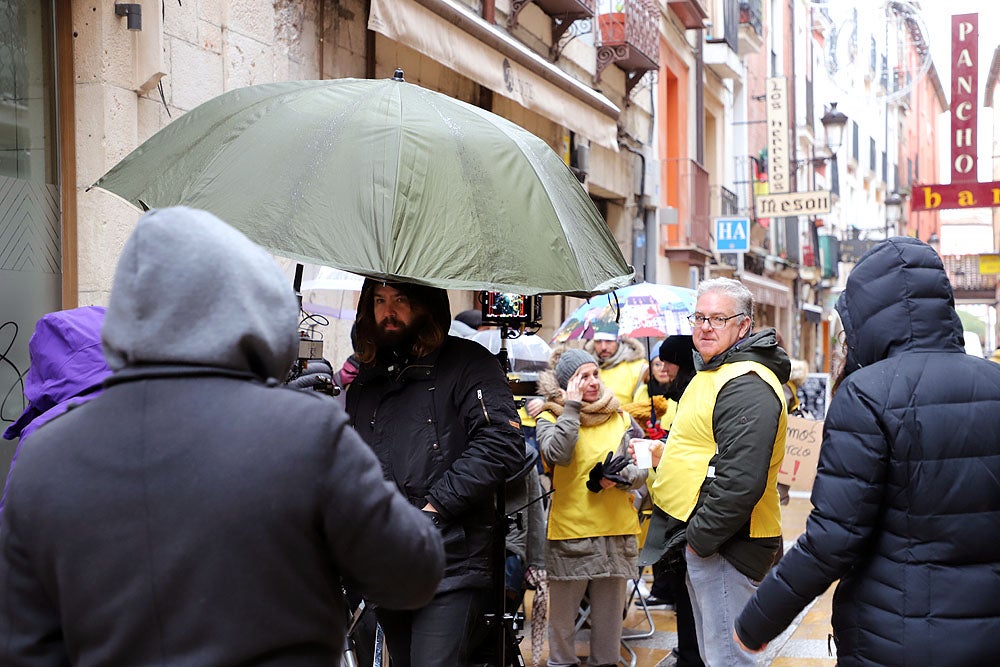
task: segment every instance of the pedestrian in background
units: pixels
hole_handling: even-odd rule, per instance
[[[102,353],[100,332],[106,309],[102,306],[86,306],[45,314],[36,324],[35,330],[28,343],[30,367],[25,377],[24,394],[28,404],[16,421],[4,431],[3,438],[9,440],[19,438],[11,463],[8,480],[26,439],[41,426],[74,407],[101,394],[103,381],[112,373]],[[0,503],[0,514],[6,501],[6,485]]]
[[[684,557],[701,658],[707,666],[754,665],[754,657],[740,650],[732,635],[734,620],[769,568],[780,541],[781,523],[776,480],[785,449],[787,415],[782,385],[789,377],[789,360],[777,345],[773,328],[751,334],[754,313],[752,297],[748,289],[736,280],[720,278],[701,282],[697,290],[696,311],[691,315],[697,372],[682,396],[661,457],[652,457],[658,473],[651,487],[654,509],[641,561],[654,562],[663,554],[670,558]]]
[[[332,665],[340,661],[346,628],[342,578],[380,603],[408,607],[421,606],[432,596],[444,567],[438,532],[382,478],[376,459],[348,425],[346,415],[329,396],[282,386],[297,354],[297,301],[281,270],[265,251],[208,212],[179,207],[151,211],[141,218],[121,253],[102,330],[104,355],[114,372],[101,395],[53,419],[32,435],[11,476],[0,538],[0,664],[9,667],[45,665]]]
[[[828,413],[806,531],[763,583],[737,619],[736,636],[749,649],[760,650],[794,620],[800,611],[838,579],[832,618],[839,665],[993,665],[1000,654],[1000,528],[1000,366],[964,353],[963,328],[954,307],[953,293],[940,258],[930,246],[911,238],[894,238],[878,244],[857,262],[836,305],[846,333],[846,357]]]
[[[536,426],[541,454],[552,473],[553,493],[548,522],[546,561],[550,589],[549,612],[549,666],[578,665],[575,649],[575,621],[585,594],[589,597],[590,646],[589,665],[614,665],[618,663],[627,582],[636,578],[638,517],[630,490],[643,486],[646,475],[625,458],[628,439],[643,434],[641,429],[629,415],[621,410],[617,397],[600,380],[597,359],[582,349],[573,348],[563,351],[555,362],[555,370],[539,374],[539,388],[546,400]]]
[[[648,399],[645,389],[644,375],[648,367],[645,348],[638,340],[628,337],[620,337],[618,323],[599,320],[593,323],[594,329],[593,338],[585,343],[584,349],[598,359],[602,383],[611,390],[621,405]]]
[[[454,667],[469,664],[488,610],[494,570],[504,565],[493,561],[492,541],[505,539],[501,526],[495,526],[495,490],[520,471],[527,457],[510,386],[497,360],[482,344],[447,334],[451,320],[447,291],[438,288],[366,279],[358,304],[356,356],[362,366],[347,392],[347,408],[352,424],[378,457],[382,474],[442,532],[446,553],[445,575],[432,601],[415,611],[383,604],[375,612],[384,632],[394,667]]]

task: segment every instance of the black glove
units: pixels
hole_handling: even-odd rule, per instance
[[[603,477],[619,484],[629,484],[628,480],[619,474],[631,461],[623,456],[616,456],[612,458],[609,452],[608,459],[604,462],[603,469]]]
[[[586,484],[587,489],[592,492],[597,493],[602,490],[602,486],[600,485],[600,481],[604,476],[604,462],[598,462],[591,470],[589,474],[589,478]]]

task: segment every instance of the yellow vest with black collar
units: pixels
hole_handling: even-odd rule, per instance
[[[762,364],[752,361],[740,361],[722,365],[715,369],[697,372],[680,400],[651,491],[654,503],[668,514],[686,522],[695,509],[703,483],[709,475],[709,465],[717,450],[712,419],[718,395],[723,386],[732,379],[752,372],[765,380],[780,401],[781,409],[777,431],[770,460],[764,494],[752,510],[750,521],[750,538],[779,536],[781,532],[779,497],[776,488],[778,472],[784,456],[786,435],[786,405],[782,386],[773,372]]]
[[[554,492],[548,520],[548,540],[560,540],[604,536],[638,534],[638,515],[632,503],[632,495],[628,492],[614,487],[595,493],[585,488],[590,472],[596,463],[604,461],[609,451],[616,452],[631,424],[630,417],[619,410],[601,425],[580,427],[572,459],[569,464],[552,466]],[[550,411],[539,414],[538,419],[555,423],[556,418]]]

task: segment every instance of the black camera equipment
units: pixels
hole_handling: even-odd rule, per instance
[[[511,369],[506,343],[507,339],[513,339],[525,334],[535,334],[541,328],[542,316],[542,307],[541,296],[489,291],[483,291],[479,293],[482,306],[482,324],[499,326],[501,347],[497,357],[505,373],[509,373]]]
[[[317,325],[325,326],[329,325],[329,320],[323,316],[302,311],[301,285],[303,266],[297,263],[293,286],[299,303],[300,312],[305,315],[299,323],[298,330],[299,339],[297,357],[285,381],[288,386],[298,389],[319,391],[331,396],[338,396],[343,389],[335,382],[332,366],[323,357],[324,342],[321,334],[315,330]]]

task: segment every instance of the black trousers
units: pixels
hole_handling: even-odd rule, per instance
[[[675,650],[678,656],[677,667],[704,667],[699,651],[697,635],[693,611],[686,583],[686,569],[683,563],[678,566],[668,570],[663,573],[666,577],[673,592],[675,607],[678,645]]]
[[[461,667],[472,664],[471,654],[481,640],[480,635],[484,627],[483,615],[489,594],[488,590],[464,589],[437,594],[426,607],[416,610],[404,611],[377,609],[376,614],[384,632],[393,667]]]

